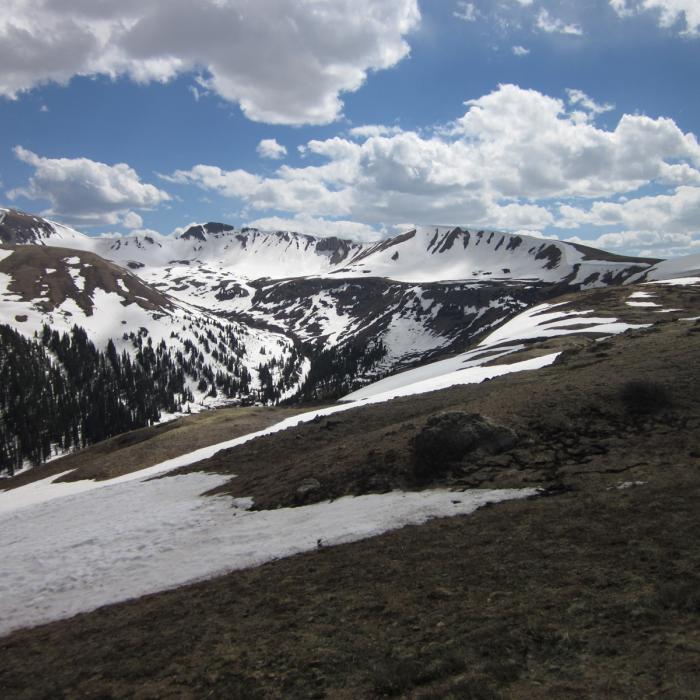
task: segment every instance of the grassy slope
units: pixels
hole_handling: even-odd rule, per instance
[[[446,408],[482,411],[514,426],[522,437],[519,447],[498,458],[458,464],[441,480],[464,485],[540,483],[554,487],[549,497],[488,507],[470,516],[440,520],[350,545],[317,551],[11,635],[1,640],[0,691],[4,697],[322,697],[345,698],[396,696],[427,698],[695,698],[700,682],[700,476],[700,323],[669,323],[573,351],[554,367],[345,414],[340,424],[312,424],[241,447],[198,466],[239,473],[247,492],[272,505],[294,499],[299,480],[312,474],[323,482],[317,497],[385,488],[411,479],[410,439],[428,416]],[[639,414],[622,398],[629,381],[650,378],[665,387],[671,404]],[[369,449],[380,480],[355,479],[355,470],[366,468]],[[260,485],[258,463],[276,476]],[[646,482],[627,489],[617,488],[623,480]],[[299,444],[304,445],[305,460],[295,458]]]
[[[116,436],[80,451],[24,472],[11,479],[0,481],[0,488],[9,489],[67,471],[74,471],[60,480],[67,481],[90,478],[99,480],[111,478],[151,466],[160,462],[200,448],[263,429],[287,417],[300,412],[298,408],[235,407],[217,409],[181,418],[159,425],[140,429]]]

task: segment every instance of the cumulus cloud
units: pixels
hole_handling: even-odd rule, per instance
[[[350,136],[360,139],[365,139],[370,137],[396,135],[395,134],[401,133],[402,129],[396,126],[376,125],[364,125],[352,128],[349,131]]]
[[[531,51],[525,47],[518,45],[512,47],[512,52],[515,56],[522,57],[528,55]]]
[[[201,71],[199,85],[238,105],[251,120],[280,124],[325,124],[338,118],[342,109],[341,93],[358,90],[370,70],[384,70],[397,64],[410,52],[405,37],[420,24],[417,0],[315,0],[311,2],[289,2],[285,0],[200,0],[152,0],[146,3],[128,0],[6,0],[0,23],[0,95],[14,98],[21,92],[49,81],[65,83],[77,75],[127,76],[139,82],[166,81],[185,71]],[[265,51],[265,60],[260,60],[260,51]]]
[[[693,234],[652,231],[625,231],[603,234],[593,239],[584,239],[575,236],[567,239],[568,241],[631,255],[648,257],[671,258],[700,252],[700,233]]]
[[[131,211],[127,211],[122,217],[122,222],[125,227],[129,229],[136,230],[143,228],[143,220],[141,216],[135,212]]]
[[[700,3],[696,0],[609,0],[611,7],[622,17],[627,17],[644,12],[651,11],[657,14],[659,26],[669,28],[679,25],[682,27],[680,34],[691,37],[700,37]]]
[[[386,235],[387,231],[356,222],[344,220],[333,220],[315,217],[303,214],[292,217],[282,217],[274,216],[255,219],[247,223],[247,225],[264,230],[284,230],[324,237],[332,236],[364,242],[370,242],[379,240]]]
[[[563,228],[577,228],[585,224],[595,226],[621,226],[627,229],[646,231],[664,231],[676,233],[687,233],[700,232],[700,187],[688,186],[679,186],[673,193],[639,197],[618,202],[594,202],[589,208],[575,207],[568,205],[561,206],[559,211],[561,218],[557,225]]]
[[[284,212],[292,216],[329,217],[392,226],[402,222],[460,224],[499,228],[542,230],[559,222],[569,227],[576,218],[557,208],[556,199],[602,200],[632,192],[651,183],[669,187],[700,187],[700,147],[694,135],[682,132],[673,120],[624,114],[612,129],[599,128],[595,123],[596,114],[608,109],[580,91],[571,91],[567,101],[513,85],[503,85],[491,93],[467,102],[465,114],[451,125],[426,133],[376,126],[357,127],[347,137],[308,141],[304,152],[323,157],[323,163],[305,167],[280,166],[272,177],[239,170],[227,171],[215,166],[202,164],[174,173],[167,178],[239,199],[252,210]],[[568,204],[583,221],[593,221],[588,209]]]
[[[143,223],[141,217],[132,209],[152,209],[170,200],[168,193],[151,184],[143,183],[136,172],[125,163],[110,165],[85,158],[48,158],[42,157],[20,146],[15,146],[14,153],[16,157],[34,169],[26,187],[12,190],[6,194],[12,200],[22,197],[34,200],[48,200],[52,206],[44,213],[76,224],[89,225],[123,225],[129,228],[139,228]]]
[[[546,33],[554,33],[567,35],[580,36],[584,33],[579,25],[572,23],[567,23],[560,19],[554,17],[543,7],[538,14],[536,20],[536,27]]]
[[[281,159],[287,155],[287,150],[285,146],[280,144],[274,139],[264,139],[260,141],[257,147],[257,152],[261,157],[271,159]]]

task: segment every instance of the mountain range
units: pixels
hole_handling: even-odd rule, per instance
[[[700,255],[666,261],[628,258],[556,241],[455,227],[421,228],[375,244],[206,223],[172,234],[89,237],[40,217],[7,210],[0,213],[0,501],[3,554],[0,574],[1,689],[6,697],[348,697],[465,698],[695,697],[698,684],[697,643],[699,510]]]
[[[181,378],[169,381],[171,396],[158,411],[160,418],[231,402],[319,401],[339,398],[387,375],[469,351],[490,331],[531,307],[574,292],[691,274],[700,270],[700,255],[674,261],[622,256],[576,244],[510,233],[453,227],[420,227],[374,244],[284,231],[263,231],[213,222],[192,225],[173,234],[140,233],[92,237],[50,220],[11,209],[1,209],[0,218],[0,321],[27,339],[40,335],[44,327],[65,334],[78,325],[99,353],[112,344],[116,355],[138,356],[144,345],[158,347]]]

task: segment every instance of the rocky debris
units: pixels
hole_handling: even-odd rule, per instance
[[[321,489],[321,484],[319,480],[315,478],[307,478],[300,483],[296,490],[296,502],[300,504],[305,502],[309,496],[311,494]]]
[[[414,474],[422,479],[443,474],[461,461],[467,456],[480,457],[499,454],[514,447],[518,440],[516,433],[508,427],[499,424],[480,414],[460,411],[455,411],[436,415],[430,418],[423,429],[414,437],[412,444],[414,455]]]

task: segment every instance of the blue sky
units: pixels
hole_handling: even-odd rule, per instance
[[[540,233],[631,253],[673,255],[700,252],[700,105],[700,4],[695,0],[207,0],[195,4],[182,0],[11,0],[0,24],[0,203],[56,218],[89,233],[155,230],[166,233],[195,221],[214,220],[373,240],[415,224],[451,224]]]

